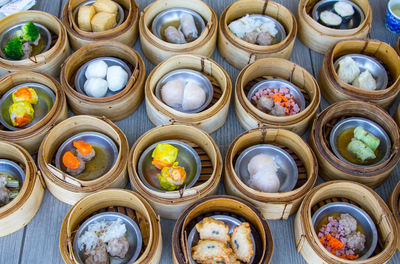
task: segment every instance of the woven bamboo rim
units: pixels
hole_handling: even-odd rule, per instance
[[[395,49],[399,56],[400,54],[400,36],[397,40],[397,41],[394,48],[395,48]]]
[[[224,181],[226,190],[228,194],[235,195],[252,203],[260,210],[266,219],[286,219],[296,211],[302,199],[306,194],[314,185],[316,181],[318,173],[318,166],[316,158],[310,147],[296,134],[290,131],[283,129],[275,129],[257,128],[245,132],[238,136],[231,144],[227,152],[225,159]],[[239,154],[248,147],[258,144],[272,144],[280,146],[291,154],[295,159],[299,169],[299,179],[294,189],[290,192],[268,193],[262,192],[251,188],[242,181],[235,171],[235,162]]]
[[[172,244],[173,264],[180,264],[189,263],[189,259],[186,248],[187,243],[186,238],[188,234],[185,230],[190,221],[202,215],[216,211],[225,213],[232,213],[243,218],[255,227],[255,231],[260,235],[261,239],[262,255],[258,263],[270,263],[273,252],[273,243],[272,234],[268,224],[258,210],[253,205],[248,202],[232,196],[226,195],[220,195],[216,196],[211,196],[201,199],[186,209],[178,219],[174,227],[172,235]]]
[[[156,66],[147,78],[145,85],[145,97],[147,114],[151,122],[156,125],[179,123],[191,124],[204,130],[209,133],[216,131],[225,123],[228,114],[230,98],[232,91],[231,81],[229,76],[223,68],[214,61],[208,58],[196,55],[177,55]],[[198,71],[204,74],[211,79],[215,91],[217,85],[219,90],[214,95],[214,99],[208,108],[199,113],[186,113],[178,111],[170,107],[157,98],[155,94],[155,88],[159,80],[166,74],[177,69],[190,69]]]
[[[67,264],[73,264],[78,263],[75,258],[72,249],[73,240],[78,227],[84,220],[92,214],[110,207],[123,207],[131,209],[140,215],[140,219],[136,219],[142,233],[143,240],[147,245],[139,257],[134,263],[137,264],[154,264],[159,263],[161,256],[162,248],[161,225],[160,220],[156,215],[154,211],[146,201],[140,195],[128,190],[114,189],[110,189],[97,192],[86,197],[81,200],[69,210],[62,223],[60,234],[59,243],[60,252],[63,259]]]
[[[30,57],[31,58],[20,60],[8,60],[0,57],[0,75],[4,75],[10,72],[19,71],[30,71],[35,70],[50,74],[54,77],[58,77],[60,68],[60,66],[69,55],[70,53],[70,49],[66,31],[62,23],[54,16],[45,12],[37,11],[22,11],[24,12],[19,12],[1,19],[0,26],[0,33],[9,27],[19,23],[30,21],[42,24],[53,33],[57,35],[57,40],[52,45],[50,49],[38,55]]]
[[[32,72],[16,72],[5,76],[0,81],[0,94],[4,94],[9,90],[17,85],[24,83],[31,82],[43,84],[52,90],[55,94],[55,101],[52,108],[47,115],[38,122],[30,127],[24,129],[12,131],[4,130],[4,126],[0,131],[0,139],[19,144],[28,150],[32,154],[36,153],[42,140],[47,132],[55,125],[68,117],[66,98],[64,93],[62,92],[61,85],[52,77],[44,73]]]
[[[210,57],[213,53],[216,45],[218,21],[217,16],[210,6],[200,0],[193,0],[189,1],[183,0],[157,0],[145,8],[141,13],[139,24],[140,37],[142,50],[145,55],[154,65],[158,64],[174,55],[183,54],[195,54]],[[178,7],[191,9],[203,17],[206,23],[206,27],[197,39],[191,42],[183,44],[174,44],[162,40],[152,33],[151,28],[151,23],[157,14],[165,10]]]
[[[67,96],[68,102],[72,111],[77,114],[104,115],[113,121],[117,121],[125,118],[133,113],[139,107],[144,95],[143,91],[143,87],[145,79],[145,66],[142,58],[136,51],[124,44],[113,41],[100,41],[86,45],[71,55],[63,66],[61,71],[60,78],[62,86]],[[77,91],[74,84],[76,73],[83,64],[92,59],[104,56],[112,56],[123,60],[131,66],[132,74],[128,80],[126,87],[116,94],[106,97],[98,98],[90,97]]]
[[[400,231],[400,187],[400,182],[397,184],[388,200],[388,203],[391,210],[397,223],[398,229]],[[400,250],[400,237],[398,234],[397,239],[397,249]]]
[[[127,176],[126,169],[129,147],[127,139],[121,130],[113,123],[106,118],[102,118],[93,116],[82,115],[69,118],[56,126],[46,135],[40,147],[38,155],[38,164],[50,192],[58,199],[66,203],[73,204],[82,198],[94,192],[107,188],[118,187],[122,188],[126,186],[127,182]],[[85,131],[90,131],[99,132],[108,136],[115,142],[119,151],[117,159],[113,167],[106,173],[102,176],[94,180],[88,181],[83,181],[70,176],[55,167],[52,160],[59,146],[68,138],[76,134]]]
[[[63,8],[62,17],[62,21],[65,26],[69,36],[72,48],[76,50],[87,44],[94,42],[111,40],[123,43],[129,46],[133,46],[138,36],[139,8],[135,0],[113,0],[120,4],[124,8],[126,16],[122,24],[112,29],[102,32],[89,32],[81,30],[77,27],[73,17],[73,9],[86,0],[68,0]]]
[[[376,104],[385,108],[389,108],[396,98],[400,90],[400,59],[393,48],[389,45],[383,42],[375,40],[348,40],[338,42],[325,56],[318,80],[324,97],[329,103],[345,100],[361,100]],[[341,80],[336,71],[334,65],[335,60],[344,55],[353,53],[369,55],[382,62],[388,69],[391,81],[386,89],[370,91],[359,89]]]
[[[147,200],[148,200],[155,210],[159,214],[163,217],[171,219],[176,219],[187,206],[203,197],[212,194],[216,194],[222,171],[222,158],[218,147],[213,139],[206,133],[192,126],[186,125],[174,125],[160,126],[152,129],[145,133],[135,142],[130,151],[128,169],[130,180],[132,187]],[[205,152],[211,164],[207,177],[200,180],[202,184],[197,184],[191,188],[176,191],[164,192],[159,192],[153,191],[142,182],[137,171],[137,167],[140,156],[146,148],[155,143],[164,140],[172,140],[184,141],[190,144],[195,144]],[[203,167],[205,161],[202,160]]]
[[[398,127],[389,114],[381,108],[372,104],[360,101],[341,101],[330,106],[321,112],[314,121],[309,138],[310,145],[317,157],[319,166],[320,175],[326,180],[342,179],[356,181],[367,185],[374,188],[380,185],[390,174],[396,166],[400,158],[399,148],[400,140]],[[334,124],[340,120],[347,117],[364,117],[380,125],[390,137],[392,144],[391,153],[388,159],[384,162],[378,165],[369,167],[353,165],[345,162],[336,157],[331,150],[328,142],[329,133]]]
[[[34,161],[28,152],[17,144],[4,141],[0,141],[0,157],[3,159],[9,159],[19,164],[25,173],[25,179],[19,193],[16,198],[6,205],[1,207],[0,208],[0,237],[8,235],[22,228],[30,222],[38,210],[42,202],[45,186],[43,180],[38,172]]]
[[[320,94],[318,85],[315,79],[305,69],[294,63],[284,59],[276,58],[265,58],[256,61],[246,67],[240,72],[236,81],[234,97],[235,99],[235,110],[239,121],[243,128],[248,129],[265,126],[268,128],[283,128],[291,130],[299,134],[303,134],[311,123],[318,108],[320,100]],[[284,117],[269,115],[256,108],[247,98],[245,89],[247,84],[260,77],[267,78],[278,78],[290,81],[295,84],[308,99],[309,103],[304,110],[297,114],[292,116],[284,116]]]
[[[388,207],[384,202],[381,197],[368,187],[359,183],[346,181],[331,181],[320,185],[311,190],[305,197],[295,218],[295,240],[297,249],[308,263],[348,264],[353,263],[361,264],[378,263],[386,263],[394,254],[396,250],[396,238],[398,231],[395,220]],[[382,251],[367,259],[361,260],[345,260],[335,256],[327,251],[319,241],[316,232],[313,227],[311,218],[312,216],[312,208],[322,201],[327,199],[332,201],[335,198],[344,198],[352,201],[356,203],[370,215],[374,222],[378,231],[379,240],[382,242]]]
[[[295,18],[293,15],[287,8],[280,4],[269,0],[241,0],[233,3],[227,7],[221,15],[219,26],[219,33],[218,48],[222,56],[231,64],[240,70],[246,65],[253,62],[258,59],[268,57],[276,57],[288,59],[290,58],[296,37],[297,31],[297,23]],[[228,26],[230,22],[247,14],[265,14],[278,20],[284,27],[287,34],[286,38],[279,43],[267,46],[262,46],[249,43],[241,39],[232,33]]]
[[[327,27],[314,20],[311,15],[312,9],[319,0],[300,0],[298,8],[297,16],[299,27],[298,35],[300,40],[308,47],[316,52],[324,54],[337,42],[341,40],[356,39],[366,39],[371,28],[372,16],[372,9],[368,0],[351,0],[360,7],[364,14],[365,18],[358,27],[352,29],[340,30]]]

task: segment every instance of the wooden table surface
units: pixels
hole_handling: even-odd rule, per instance
[[[43,202],[37,214],[27,226],[17,232],[0,239],[0,263],[14,264],[25,263],[49,263],[54,264],[63,263],[58,246],[60,227],[65,215],[71,206],[58,201],[46,190]],[[288,263],[292,264],[305,263],[302,257],[295,248],[293,224],[294,215],[287,220],[277,221],[268,221],[272,231],[274,242],[274,253],[271,263]],[[146,114],[144,101],[140,107],[134,114],[116,124],[125,132],[131,146],[140,135],[153,127]],[[398,36],[390,32],[385,28],[384,19],[388,0],[370,0],[373,12],[373,18],[371,34],[371,38],[386,42],[393,46]],[[317,78],[324,56],[307,49],[300,41],[296,40],[291,60],[305,68]],[[224,126],[212,135],[219,147],[223,156],[234,138],[244,131],[236,119],[232,103],[227,121]],[[162,219],[163,250],[161,264],[172,263],[171,253],[171,234],[175,221]],[[33,9],[47,12],[59,17],[65,4],[66,0],[38,0]],[[386,201],[399,179],[400,168],[398,165],[391,176],[376,191]],[[230,65],[221,57],[216,49],[212,58],[226,70],[234,84],[239,71]],[[219,17],[222,12],[233,0],[205,0],[213,9]],[[274,0],[284,5],[296,14],[299,0]],[[147,75],[155,67],[143,55],[139,41],[132,47],[141,54],[146,64]],[[141,10],[153,1],[147,0],[136,0]],[[389,263],[400,263],[400,253],[397,251]],[[398,99],[389,112],[392,114],[399,103]],[[321,103],[321,110],[328,105],[324,99]],[[222,182],[218,193],[224,194]],[[323,183],[320,177],[316,183]]]

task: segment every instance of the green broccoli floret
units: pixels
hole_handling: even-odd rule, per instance
[[[24,56],[24,54],[22,46],[22,40],[20,37],[16,37],[16,38],[11,39],[4,48],[4,52],[7,57],[13,59],[19,60],[20,59]]]
[[[39,35],[39,31],[37,27],[31,22],[29,22],[27,23],[21,27],[21,30],[16,31],[16,35],[22,38],[23,42],[24,41],[34,42],[37,39]]]

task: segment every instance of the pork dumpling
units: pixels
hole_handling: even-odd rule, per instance
[[[360,70],[358,65],[350,56],[346,56],[344,59],[340,60],[339,64],[338,73],[339,78],[343,81],[347,83],[351,83],[355,80],[359,74],[360,76]]]
[[[251,175],[250,180],[249,178],[248,184],[251,188],[264,192],[273,193],[278,192],[280,187],[280,181],[275,171],[270,168],[266,167],[268,168],[263,168],[257,171],[255,174]]]
[[[366,90],[374,90],[377,88],[376,81],[369,71],[367,70],[363,72],[353,81],[352,85],[361,89]]]
[[[108,67],[107,63],[102,60],[97,60],[89,63],[85,72],[85,75],[86,79],[97,78],[103,78],[103,80],[106,76]]]
[[[264,168],[269,167],[274,171],[276,172],[279,167],[277,165],[273,159],[273,158],[267,155],[263,154],[259,154],[257,155],[256,155],[249,161],[248,166],[248,170],[251,176],[252,175],[254,174],[258,171]]]
[[[257,40],[257,38],[259,34],[258,32],[254,31],[250,32],[248,32],[244,34],[243,40],[250,43],[255,44]]]
[[[183,33],[173,26],[169,26],[164,30],[164,34],[167,41],[171,43],[177,44],[181,44],[186,43],[186,41],[183,35]]]
[[[106,95],[108,88],[108,86],[107,81],[101,78],[91,78],[86,81],[84,85],[84,90],[87,95],[91,97],[97,97],[95,98],[103,97]]]
[[[197,109],[203,105],[206,100],[206,94],[204,90],[200,86],[193,82],[189,81],[188,81],[185,86],[183,95],[182,104],[182,109],[185,111],[189,111]]]
[[[182,104],[183,97],[185,84],[183,81],[179,80],[171,80],[166,83],[161,89],[161,98],[168,106],[176,108],[176,107],[180,107]]]
[[[120,66],[115,65],[117,66],[112,66],[108,68],[107,73],[107,79],[108,87],[111,91],[115,92],[120,90],[125,87],[126,84],[128,80],[128,73]]]
[[[183,14],[181,18],[180,25],[183,33],[187,39],[192,40],[197,38],[198,36],[198,31],[195,24],[193,16],[189,14]]]

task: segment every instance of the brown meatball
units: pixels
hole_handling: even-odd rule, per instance
[[[271,45],[274,39],[274,38],[270,33],[266,32],[263,32],[258,34],[256,41],[257,44],[262,46]]]
[[[255,31],[246,33],[245,34],[243,38],[244,41],[254,44],[256,43],[257,37],[259,33]]]
[[[128,240],[124,237],[119,238],[115,239],[114,239],[108,242],[107,251],[111,256],[116,256],[120,258],[124,258],[129,249],[129,244]]]
[[[86,250],[85,255],[88,256],[85,261],[85,264],[109,264],[109,258],[105,247],[99,247],[92,250],[87,251]]]

